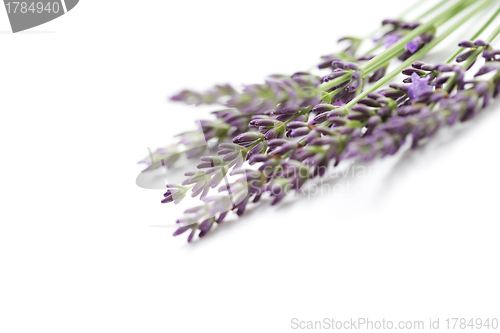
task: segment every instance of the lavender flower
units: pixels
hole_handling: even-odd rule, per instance
[[[422,78],[416,73],[411,74],[412,82],[409,87],[408,90],[409,95],[410,99],[417,98],[421,96],[427,92],[432,91],[432,87],[428,84],[430,77],[426,76]]]
[[[390,33],[385,36],[383,40],[383,44],[384,48],[388,48],[401,39],[403,37],[400,35],[398,35],[394,33]]]
[[[180,101],[189,104],[217,104],[236,109],[243,113],[262,113],[277,106],[279,104],[284,102],[309,105],[312,99],[313,101],[317,93],[316,87],[320,84],[320,79],[307,73],[300,72],[289,77],[281,75],[274,75],[269,77],[264,84],[256,84],[244,86],[241,92],[227,84],[225,85],[218,85],[203,93],[199,93],[189,90],[182,91],[171,98],[174,101]]]
[[[196,233],[202,238],[232,211],[241,217],[249,204],[259,202],[264,195],[269,195],[272,206],[283,200],[288,193],[299,191],[309,180],[323,176],[330,165],[336,166],[343,160],[357,158],[366,161],[394,154],[410,139],[414,149],[423,140],[429,140],[440,128],[471,119],[495,97],[500,93],[500,75],[497,57],[500,53],[491,49],[489,43],[481,40],[460,43],[468,49],[456,59],[465,65],[439,64],[434,66],[418,61],[401,73],[408,76],[402,83],[392,83],[387,88],[378,83],[362,98],[358,95],[363,89],[363,82],[379,80],[386,73],[388,54],[403,60],[416,57],[426,52],[415,53],[434,39],[432,21],[419,28],[420,23],[410,23],[397,20],[384,20],[383,25],[393,25],[378,44],[392,44],[405,37],[406,47],[399,43],[380,57],[371,55],[355,55],[362,40],[350,37],[342,39],[350,44],[344,51],[323,57],[319,69],[330,69],[330,73],[319,77],[301,71],[290,76],[272,75],[263,84],[249,85],[238,90],[228,85],[216,86],[203,94],[185,90],[172,99],[197,104],[221,104],[231,109],[215,112],[216,121],[205,120],[201,123],[203,139],[214,138],[220,142],[217,156],[203,156],[196,172],[185,173],[187,178],[179,185],[169,185],[162,202],[180,202],[191,189],[191,196],[200,196],[203,205],[186,210],[174,235],[179,235],[190,230],[188,241],[192,241]],[[481,51],[487,62],[476,74],[474,80],[466,81],[465,75]],[[449,18],[449,12],[445,10],[433,23],[440,24],[440,18]],[[411,40],[407,33],[416,28],[420,35]],[[210,190],[218,187],[218,194],[210,196]],[[255,169],[244,169],[245,160]],[[235,180],[227,180],[226,175],[240,177]],[[478,78],[492,72],[488,80]],[[182,144],[187,146],[194,141],[187,139]],[[227,138],[233,142],[222,142]]]
[[[417,36],[407,44],[406,43],[405,50],[411,52],[412,54],[416,52],[423,41],[422,37],[421,36]]]

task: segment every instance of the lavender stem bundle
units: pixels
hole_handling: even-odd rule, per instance
[[[169,184],[162,203],[180,203],[188,193],[201,200],[201,204],[185,211],[174,236],[190,231],[187,241],[191,242],[196,233],[202,238],[217,224],[222,223],[231,211],[241,217],[249,203],[257,204],[265,194],[272,198],[272,205],[278,204],[288,193],[297,192],[311,179],[323,176],[331,165],[337,167],[342,160],[355,159],[367,162],[376,158],[395,154],[410,138],[412,148],[431,137],[441,128],[471,119],[500,93],[500,51],[494,50],[491,44],[500,32],[499,26],[484,40],[477,39],[491,24],[500,13],[499,7],[469,40],[461,42],[458,49],[444,63],[432,65],[420,61],[427,53],[467,21],[483,12],[495,0],[459,0],[449,6],[449,0],[442,0],[418,19],[437,13],[426,22],[406,22],[401,19],[382,21],[385,33],[374,40],[374,47],[367,53],[359,54],[362,39],[351,37],[340,39],[350,45],[345,50],[322,57],[319,70],[331,72],[323,76],[301,71],[291,75],[272,75],[262,84],[248,85],[239,90],[229,85],[218,85],[203,93],[184,89],[171,100],[195,104],[219,104],[227,109],[214,112],[215,119],[201,121],[201,133],[194,131],[181,134],[178,144],[156,151],[149,163],[147,169],[174,165],[180,150],[187,151],[187,156],[193,158],[207,152],[202,143],[206,140],[216,141],[219,149],[215,155],[201,157],[196,171],[185,173],[186,179],[180,184]],[[387,74],[388,64],[394,61],[403,61],[396,69]],[[401,83],[390,83],[400,72],[407,77]],[[438,27],[452,20],[447,30],[438,33]],[[474,74],[473,65],[482,60],[484,64]],[[381,53],[373,54],[379,47],[387,47]],[[209,195],[217,187],[220,194]],[[228,180],[227,176],[234,176],[236,180]]]

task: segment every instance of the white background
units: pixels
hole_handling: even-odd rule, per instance
[[[336,190],[310,197],[294,195],[275,208],[265,205],[250,209],[244,218],[234,219],[202,240],[187,244],[185,235],[174,238],[172,224],[183,208],[160,204],[163,190],[144,190],[134,184],[141,169],[136,162],[147,155],[147,148],[169,144],[176,133],[193,128],[195,119],[209,116],[205,111],[167,102],[167,97],[183,88],[205,89],[214,83],[259,83],[268,74],[305,70],[317,63],[320,55],[339,50],[335,42],[341,35],[364,35],[377,27],[382,19],[396,16],[404,9],[400,0],[309,1],[83,1],[65,16],[23,33],[11,34],[6,12],[0,9],[1,51],[0,105],[1,117],[0,332],[291,332],[291,319],[313,320],[367,317],[373,320],[424,320],[453,317],[479,318],[500,317],[499,222],[499,143],[500,103],[496,103],[471,123],[442,131],[430,145],[371,164],[376,170],[366,177],[342,177]],[[469,25],[447,41],[448,49],[433,52],[432,59],[442,61],[473,31]]]

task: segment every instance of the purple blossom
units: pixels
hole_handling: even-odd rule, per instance
[[[177,221],[180,226],[173,235],[189,232],[188,241],[192,241],[196,233],[203,238],[215,224],[222,222],[230,210],[240,217],[249,204],[257,203],[264,193],[272,198],[272,205],[276,204],[292,191],[298,191],[307,181],[323,176],[330,165],[337,166],[340,161],[356,158],[366,161],[394,154],[410,139],[413,148],[432,137],[443,126],[470,119],[500,93],[500,78],[498,74],[485,81],[464,81],[464,75],[469,70],[457,65],[444,64],[433,66],[417,61],[401,72],[408,77],[401,83],[393,83],[386,87],[377,85],[377,92],[371,92],[352,105],[340,107],[353,99],[362,88],[363,80],[378,81],[385,73],[386,67],[380,68],[369,77],[361,74],[360,63],[352,63],[343,55],[324,56],[319,68],[331,68],[333,72],[321,78],[300,71],[291,76],[273,75],[264,84],[245,86],[241,92],[227,86],[218,86],[203,94],[186,91],[178,96],[180,100],[202,104],[218,103],[232,108],[214,112],[218,119],[201,122],[202,131],[197,135],[188,135],[181,138],[180,145],[190,147],[201,139],[217,138],[219,145],[218,157],[204,156],[196,167],[203,170],[186,173],[187,178],[179,185],[168,185],[162,203],[178,203],[191,191],[191,197],[199,196],[204,204],[184,211],[185,216]],[[394,29],[378,40],[387,48],[399,41],[405,33],[419,25],[387,20],[385,24],[392,24]],[[433,34],[428,32],[411,40],[397,58],[406,60],[421,47],[432,40]],[[477,57],[476,47],[486,47],[487,42],[462,42],[463,47],[475,48],[462,53],[458,58]],[[500,63],[489,61],[474,75],[477,77],[491,72],[500,73]],[[344,52],[356,59],[354,52],[361,41],[350,37],[351,47]],[[500,51],[490,51],[482,56],[488,60],[495,60]],[[319,86],[320,81],[327,82],[343,76],[344,82]],[[208,196],[208,190],[217,187],[219,194]],[[243,169],[245,159],[250,165],[259,164],[251,169]],[[243,176],[236,180],[225,178],[226,174]],[[157,154],[167,155],[168,151],[159,150]],[[448,77],[444,73],[455,74]]]
[[[415,72],[411,74],[412,82],[409,86],[408,91],[410,99],[417,98],[426,93],[432,91],[432,87],[428,84],[430,77],[431,76],[426,75],[426,76],[422,78]]]
[[[405,50],[413,53],[415,53],[418,49],[419,45],[423,40],[421,36],[417,36],[407,44],[406,43]]]
[[[402,38],[402,36],[394,34],[389,34],[384,38],[383,45],[386,48],[388,48],[394,44]]]

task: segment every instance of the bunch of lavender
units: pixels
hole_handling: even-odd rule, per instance
[[[323,62],[317,67],[333,71],[322,77],[300,72],[289,77],[275,76],[264,84],[245,87],[241,93],[228,86],[219,86],[205,93],[183,91],[172,99],[198,104],[221,104],[248,116],[247,131],[235,131],[231,143],[220,143],[217,156],[202,156],[198,171],[186,173],[186,180],[180,185],[169,185],[163,203],[180,202],[191,189],[193,198],[199,195],[203,204],[185,211],[185,216],[177,221],[181,225],[173,235],[178,235],[190,230],[188,241],[192,240],[196,232],[202,237],[217,223],[221,223],[231,210],[242,216],[249,202],[257,203],[265,193],[273,198],[272,204],[278,204],[288,193],[299,191],[309,179],[323,176],[332,161],[335,168],[342,160],[356,158],[366,161],[396,153],[410,136],[414,148],[421,141],[432,137],[441,127],[472,118],[500,92],[499,52],[492,49],[490,44],[500,31],[499,27],[484,41],[476,39],[500,12],[500,8],[473,37],[473,41],[464,41],[458,45],[462,48],[443,64],[430,65],[418,60],[461,25],[490,4],[492,0],[475,1],[465,0],[455,3],[426,23],[409,23],[387,19],[382,23],[393,27],[380,38],[376,39],[376,49],[386,42],[388,48],[375,56],[368,54],[356,58],[356,52],[362,40],[350,38],[350,46],[340,53],[323,57]],[[470,6],[474,6],[447,30],[436,37],[436,28]],[[472,80],[466,79],[472,66],[481,55],[486,62],[475,74]],[[395,70],[384,76],[387,64],[393,57],[405,61]],[[386,84],[401,72],[408,76],[402,83]],[[228,194],[208,196],[210,189],[218,187],[219,191]],[[362,91],[365,80],[375,82],[368,90]],[[240,177],[230,182],[226,179],[227,174]],[[246,167],[247,163],[259,167],[255,169]],[[490,75],[489,79],[479,79],[486,74]]]
[[[216,119],[200,121],[201,128],[180,134],[178,142],[166,147],[159,148],[138,163],[147,164],[146,171],[163,166],[171,168],[183,154],[188,158],[194,158],[208,152],[207,142],[211,140],[218,144],[232,140],[236,136],[248,130],[251,117],[271,115],[278,105],[307,106],[318,104],[318,97],[334,105],[345,104],[361,91],[363,79],[367,78],[370,84],[384,77],[388,64],[382,56],[377,63],[371,62],[374,68],[362,67],[375,57],[374,53],[382,46],[387,49],[421,25],[417,22],[407,22],[387,19],[382,22],[383,27],[391,27],[379,37],[372,39],[375,43],[373,49],[362,55],[357,54],[363,39],[352,37],[341,38],[339,42],[348,42],[348,47],[343,51],[321,57],[321,62],[317,67],[324,70],[332,70],[329,74],[322,76],[315,75],[305,72],[297,72],[290,76],[282,75],[270,75],[263,84],[245,85],[241,91],[228,84],[218,85],[203,93],[185,89],[170,99],[196,105],[209,104],[223,105],[226,109],[212,112]],[[444,17],[443,21],[434,20],[428,24],[427,28],[412,34],[412,39],[407,38],[406,43],[392,49],[391,57],[400,52],[399,59],[404,59],[426,45],[433,37],[435,31],[433,23],[437,25],[444,23],[448,17]],[[449,0],[443,0],[417,19],[423,19]],[[327,85],[320,87],[320,83],[332,81]],[[462,8],[458,6],[454,9],[458,13]]]

